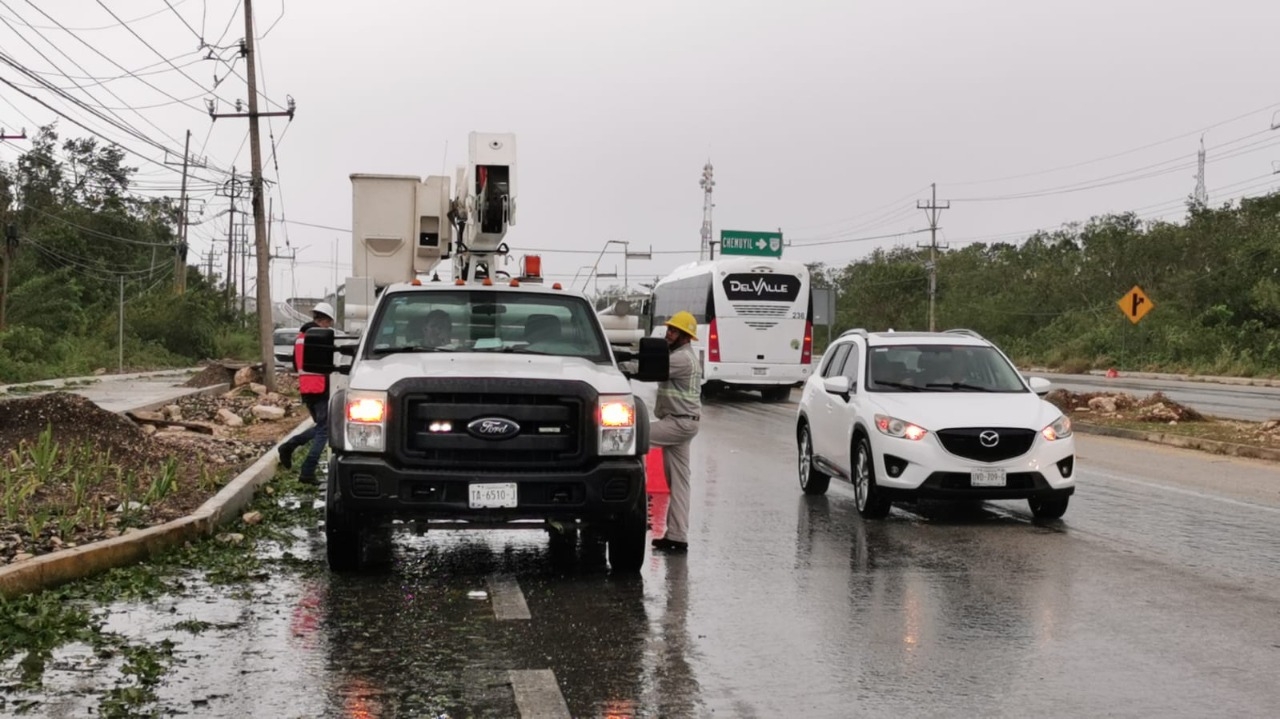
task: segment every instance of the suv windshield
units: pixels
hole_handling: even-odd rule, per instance
[[[996,392],[1011,393],[1028,391],[1018,373],[1000,353],[990,346],[926,344],[906,344],[870,347],[867,370],[867,390],[881,392]]]
[[[610,360],[590,306],[584,299],[569,295],[467,290],[452,291],[402,292],[388,298],[372,326],[367,356],[373,357],[400,352],[499,352],[581,357],[598,362]]]

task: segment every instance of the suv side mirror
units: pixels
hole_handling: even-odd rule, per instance
[[[667,380],[669,376],[670,351],[664,338],[647,337],[640,339],[638,351],[635,355],[638,359],[637,371],[629,376],[632,380],[648,382],[658,382]]]
[[[854,388],[847,376],[837,376],[827,377],[823,379],[823,387],[826,392],[842,396],[847,400],[851,392]]]
[[[1049,380],[1038,377],[1033,377],[1029,379],[1028,383],[1033,392],[1040,396],[1044,396],[1050,391],[1052,384]]]
[[[302,362],[302,371],[311,373],[324,374],[329,374],[335,371],[335,364],[334,360],[335,348],[334,333],[333,329],[315,327],[307,331],[304,337],[304,342]]]

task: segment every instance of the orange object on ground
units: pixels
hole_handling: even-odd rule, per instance
[[[662,447],[653,446],[649,451],[646,457],[646,490],[648,494],[669,493],[669,486],[665,474]]]

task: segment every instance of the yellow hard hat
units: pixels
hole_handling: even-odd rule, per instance
[[[680,311],[671,317],[664,325],[675,328],[683,332],[695,340],[697,340],[697,322],[694,316],[688,311]]]

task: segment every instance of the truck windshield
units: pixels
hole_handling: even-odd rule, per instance
[[[531,292],[460,290],[410,291],[395,293],[384,301],[371,329],[368,355],[373,356],[418,351],[521,353],[580,357],[599,362],[608,361],[610,357],[589,304],[580,297]]]

